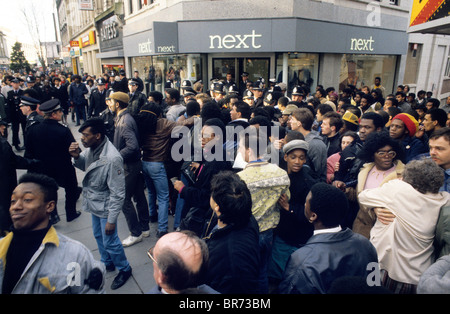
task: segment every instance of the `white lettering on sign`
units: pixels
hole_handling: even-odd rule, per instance
[[[146,53],[150,53],[152,52],[151,47],[151,43],[150,39],[146,42],[140,43],[138,44],[139,48],[139,53],[142,54]]]
[[[109,24],[104,24],[100,31],[101,33],[101,40],[104,41],[110,40],[118,37],[117,23],[115,21]]]
[[[371,35],[369,39],[362,39],[352,38],[351,41],[351,45],[350,50],[363,51],[372,51],[374,50],[372,46],[372,45],[375,41],[371,38],[373,37]]]
[[[209,36],[210,38],[210,49],[215,49],[217,44],[217,49],[234,49],[232,48],[239,49],[247,49],[251,47],[255,49],[261,48],[261,45],[257,45],[256,39],[262,37],[261,33],[257,35],[254,29],[251,34],[241,35],[226,35],[222,37],[219,35],[213,35]]]
[[[160,53],[173,53],[177,52],[175,50],[175,46],[173,45],[171,46],[158,46],[157,48],[157,52]]]

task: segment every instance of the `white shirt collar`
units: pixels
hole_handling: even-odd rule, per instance
[[[339,224],[339,226],[332,228],[322,229],[318,230],[314,230],[313,234],[316,235],[316,234],[331,233],[336,233],[342,230],[342,228]]]

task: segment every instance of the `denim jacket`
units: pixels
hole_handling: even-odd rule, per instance
[[[109,223],[115,224],[122,208],[125,197],[125,178],[123,166],[123,160],[120,154],[111,142],[108,139],[100,155],[99,159],[88,165],[86,163],[87,156],[92,153],[90,147],[81,153],[78,159],[74,160],[74,166],[86,172],[83,181],[83,193],[82,209],[100,218],[107,218]]]
[[[85,282],[94,268],[98,268],[102,273],[103,280],[104,280],[105,268],[103,264],[95,260],[88,248],[79,242],[65,236],[57,233],[53,226],[51,227],[44,238],[40,246],[31,259],[13,290],[12,294],[62,294],[105,293],[103,283],[98,291],[89,287]],[[12,231],[8,235],[0,240],[0,291],[2,291],[3,280],[6,263],[6,256],[13,237]]]

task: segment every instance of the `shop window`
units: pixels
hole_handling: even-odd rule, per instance
[[[319,56],[318,54],[300,53],[288,53],[288,75],[286,85],[287,83],[288,93],[289,94],[295,86],[300,85],[306,84],[312,91],[318,83]],[[276,77],[277,82],[283,82],[283,61],[284,57],[282,53],[281,55],[277,55],[276,72]]]
[[[341,70],[339,82],[339,90],[341,91],[349,85],[354,85],[357,89],[361,89],[364,86],[369,86],[370,89],[373,84],[375,77],[381,77],[381,84],[385,87],[387,95],[388,94],[393,92],[397,60],[397,56],[379,55],[365,55],[343,54],[341,60]]]
[[[144,81],[145,87],[145,92],[154,91],[164,92],[165,87],[169,85],[169,84],[175,88],[180,89],[183,80],[189,80],[193,83],[202,78],[202,58],[198,55],[168,55],[166,56],[154,56],[136,57],[132,58],[132,71],[139,71],[141,79]]]

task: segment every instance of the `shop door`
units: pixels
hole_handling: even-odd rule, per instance
[[[269,77],[270,71],[270,58],[250,58],[244,57],[242,58],[213,58],[212,61],[213,66],[212,77],[216,79],[222,80],[226,79],[226,74],[231,71],[233,78],[237,85],[239,85],[241,79],[241,75],[244,71],[249,73],[249,80],[253,82],[261,78],[262,77],[265,81],[267,85]]]

